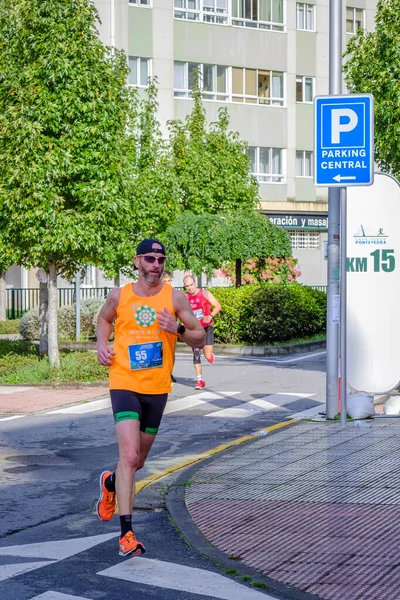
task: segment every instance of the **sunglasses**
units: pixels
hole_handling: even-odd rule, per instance
[[[159,264],[162,265],[165,263],[166,259],[166,257],[164,256],[157,257],[144,255],[142,257],[145,261],[146,262],[150,264],[154,264],[157,260]]]

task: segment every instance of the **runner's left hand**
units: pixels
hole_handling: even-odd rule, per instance
[[[169,311],[165,307],[163,311],[157,311],[157,317],[160,328],[168,332],[175,334],[177,333],[177,321]]]

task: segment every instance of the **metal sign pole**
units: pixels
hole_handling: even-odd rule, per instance
[[[340,189],[340,247],[341,251],[340,256],[340,358],[341,377],[340,382],[340,395],[341,405],[340,420],[342,428],[346,426],[347,412],[347,350],[346,346],[347,340],[347,188],[344,187]]]
[[[327,308],[327,364],[326,387],[326,416],[331,419],[335,417],[338,411],[338,337],[339,333],[338,322],[339,274],[340,255],[339,251],[340,215],[340,188],[329,188],[328,193],[328,245]],[[329,95],[340,95],[342,87],[342,0],[330,0],[329,21]]]
[[[75,291],[76,311],[76,341],[80,342],[80,274],[79,270],[76,274],[75,285]]]

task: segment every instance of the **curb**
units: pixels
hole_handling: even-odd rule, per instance
[[[224,570],[233,570],[237,572],[239,577],[247,576],[256,581],[264,584],[266,588],[251,587],[255,590],[266,593],[272,593],[281,596],[287,600],[321,600],[317,596],[307,593],[285,584],[276,581],[262,574],[252,567],[230,558],[224,553],[213,546],[201,532],[191,518],[186,506],[185,497],[185,485],[200,468],[217,459],[213,456],[185,470],[169,488],[166,503],[166,507],[170,516],[171,522],[182,535],[190,546]],[[235,448],[230,448],[217,455],[220,457],[233,452]],[[258,438],[243,443],[249,444]],[[239,579],[234,578],[239,584]]]
[[[213,345],[214,354],[238,356],[276,356],[303,353],[317,349],[326,348],[326,340],[318,340],[320,341],[304,342],[283,346],[234,346],[218,344]],[[179,344],[175,347],[179,353],[184,353],[191,354],[192,350],[185,344]]]

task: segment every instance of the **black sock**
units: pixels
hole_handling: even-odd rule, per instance
[[[109,492],[114,492],[115,494],[115,485],[116,473],[114,472],[106,478],[104,483],[106,488]]]
[[[121,536],[121,538],[125,536],[129,531],[132,531],[132,515],[120,515]]]

